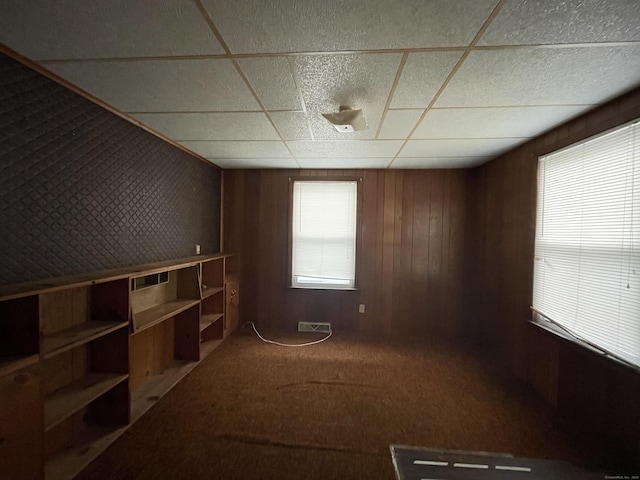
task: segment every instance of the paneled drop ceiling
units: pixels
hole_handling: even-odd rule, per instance
[[[223,168],[456,168],[476,166],[591,108],[640,85],[640,1],[636,0],[193,0],[23,0],[0,0],[0,42],[137,120]],[[341,104],[362,109],[369,126],[366,131],[338,134],[320,114],[336,111]]]

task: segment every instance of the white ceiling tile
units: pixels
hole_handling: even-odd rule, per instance
[[[519,144],[523,143],[527,139],[511,138],[506,139],[500,138],[493,138],[489,139],[455,139],[433,140],[409,140],[406,145],[400,153],[399,157],[465,157],[470,156],[474,157],[495,156],[503,153]]]
[[[279,138],[275,130],[264,113],[252,112],[242,112],[240,113],[198,113],[136,114],[130,115],[146,125],[168,137],[178,141],[187,140],[278,140]]]
[[[296,169],[300,168],[299,164],[292,158],[211,158],[210,161],[215,164],[224,169],[266,169],[277,168]]]
[[[367,168],[384,168],[400,152],[389,168],[453,168],[474,166],[640,84],[640,0],[564,0],[560,2],[537,0],[401,0],[302,0],[281,2],[201,0],[233,53],[248,53],[234,58],[210,58],[225,53],[193,0],[150,2],[79,0],[0,0],[0,41],[154,129],[226,168]],[[462,55],[459,47],[467,47],[497,4],[501,10],[444,91],[405,146],[404,141]],[[360,132],[338,133],[320,114],[338,110],[340,104],[362,109],[370,128]],[[410,51],[392,98],[391,91],[405,49]],[[234,65],[235,61],[253,88],[248,88]],[[410,49],[444,47],[427,52]],[[380,128],[387,101],[390,107]],[[270,113],[262,112],[260,101]]]
[[[533,137],[548,129],[550,125],[557,125],[589,109],[589,106],[543,106],[537,107],[458,108],[452,109],[434,109],[430,110],[414,133],[412,138],[417,139],[460,138]]]
[[[462,52],[420,52],[409,54],[401,76],[396,88],[391,104],[391,108],[424,108],[428,106],[462,55]]]
[[[640,45],[605,47],[540,48],[530,47],[514,49],[479,51],[472,51],[436,103],[435,107],[458,106],[498,106],[580,104],[584,105],[600,103],[621,92],[640,84]]]
[[[403,139],[407,137],[424,111],[423,109],[417,109],[413,110],[389,110],[385,116],[384,123],[379,136],[380,139]]]
[[[387,158],[302,158],[298,160],[301,168],[337,169],[383,169],[388,167],[393,157],[389,157]]]
[[[249,0],[241,2],[231,2],[227,0],[203,0],[204,5],[233,53],[301,52],[453,46],[463,46],[469,44],[496,4],[498,0],[430,0],[407,0],[400,2],[393,0],[348,0],[299,0],[295,2],[270,2],[265,9],[263,0]]]
[[[398,54],[359,54],[298,56],[294,60],[294,64],[309,117],[314,138],[326,140],[351,138],[362,139],[373,139],[393,84],[402,55]],[[361,109],[369,127],[367,130],[346,134],[338,132],[322,117],[321,113],[337,112],[341,105]]]
[[[170,2],[159,2],[118,0],[102,1],[70,0],[59,1],[43,0],[2,1],[0,8],[0,43],[5,43],[33,60],[54,59],[79,59],[150,56],[225,54],[194,2],[187,0],[174,0]]]
[[[260,110],[259,106],[230,61],[226,59],[196,59],[192,60],[155,60],[96,62],[78,62],[47,64],[47,68],[122,111],[129,112],[215,111],[228,110]]]
[[[240,158],[240,159],[257,158],[290,158],[291,156],[289,152],[283,143],[279,141],[246,141],[242,142],[238,141],[183,141],[179,144],[206,158],[211,159]]]
[[[311,140],[311,136],[306,116],[304,112],[270,112],[269,114],[275,124],[277,129],[285,140]]]
[[[294,57],[294,63],[307,109],[316,112],[326,113],[328,109],[336,108],[341,105],[346,105],[361,109],[364,102],[385,105],[393,83],[402,55],[398,53],[385,53],[383,54],[346,54],[324,55],[303,55]]]
[[[393,157],[401,146],[403,142],[394,140],[365,140],[361,141],[353,140],[347,140],[343,141],[318,141],[312,142],[298,141],[286,142],[296,158],[325,158],[329,157],[344,158]]]
[[[571,43],[640,41],[640,2],[636,0],[569,0],[553,2],[546,2],[538,0],[508,0],[504,5],[479,42],[480,45],[561,44]]]
[[[435,169],[458,168],[471,168],[480,165],[489,161],[493,157],[432,157],[430,158],[398,158],[391,164],[390,168],[395,169]]]
[[[267,57],[265,58],[242,58],[237,60],[241,68],[245,74],[267,110],[298,110],[302,109],[299,95],[288,59],[284,57]]]

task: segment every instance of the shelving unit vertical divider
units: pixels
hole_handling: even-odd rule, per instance
[[[219,257],[203,261],[201,265],[201,290],[202,294],[200,332],[201,342],[205,342],[224,338],[225,306],[225,264],[226,256],[224,255]]]
[[[186,361],[200,361],[199,336],[200,310],[200,302],[195,306],[190,308],[182,312],[176,316],[174,328],[174,353],[176,359]],[[186,298],[201,299],[200,274],[199,264],[178,270],[177,291],[178,298]]]

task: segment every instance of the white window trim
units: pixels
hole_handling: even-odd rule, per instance
[[[358,263],[357,259],[360,245],[360,213],[361,186],[361,178],[343,177],[324,177],[320,178],[306,177],[290,178],[290,184],[289,239],[289,284],[291,288],[300,289],[343,290],[356,290],[358,277]],[[294,230],[296,223],[294,219],[296,212],[296,184],[321,184],[324,183],[341,183],[351,185],[355,187],[352,209],[353,215],[353,235],[348,237],[353,243],[350,252],[351,274],[332,279],[314,275],[310,272],[300,268],[295,259],[296,237]]]

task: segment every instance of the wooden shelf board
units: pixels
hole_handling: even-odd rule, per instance
[[[216,313],[218,314],[213,314],[201,315],[200,322],[200,332],[201,332],[208,327],[217,321],[223,318],[223,314],[221,313]]]
[[[131,393],[131,422],[135,421],[141,416],[192,370],[199,362],[188,362],[176,360],[166,368],[163,373],[151,376],[138,388]]]
[[[129,322],[105,322],[89,321],[44,337],[41,342],[41,354],[44,359],[50,358],[56,355],[98,338],[119,329],[127,326]]]
[[[199,303],[199,299],[176,299],[170,301],[132,315],[134,329],[134,333],[136,333],[153,326],[195,305]]]
[[[135,266],[77,275],[10,285],[0,287],[0,299],[5,300],[79,286],[90,285],[136,276],[151,274],[168,269],[177,269],[195,265],[199,263],[228,257],[233,255],[233,253],[220,253],[193,256],[185,258]]]
[[[72,382],[68,385],[45,397],[44,417],[45,431],[49,430],[103,394],[123,381],[128,380],[128,374],[92,373]]]
[[[119,437],[127,430],[128,426],[117,427],[97,426],[90,426],[77,438],[75,438],[73,444],[67,448],[47,458],[45,465],[45,480],[68,480],[76,476],[96,458],[103,452]]]
[[[201,343],[200,350],[201,362],[205,358],[224,341],[221,339],[211,339]]]
[[[202,290],[202,297],[203,299],[215,294],[220,293],[224,291],[224,287],[209,287],[207,288]]]
[[[35,364],[39,361],[39,355],[35,354],[36,355],[22,356],[18,356],[6,357],[0,358],[0,377]]]

